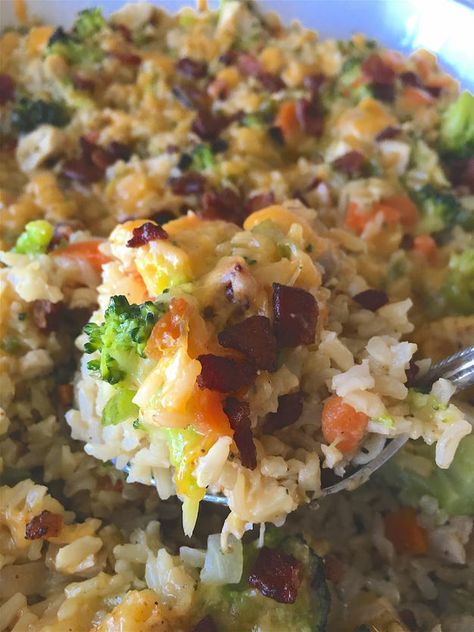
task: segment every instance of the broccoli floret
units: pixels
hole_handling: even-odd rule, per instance
[[[100,9],[89,9],[80,12],[70,33],[64,31],[61,27],[57,29],[49,39],[46,54],[56,54],[61,56],[71,64],[88,63],[99,63],[104,57],[104,52],[101,48],[96,36],[106,24],[105,20]]]
[[[101,8],[93,8],[91,9],[86,9],[79,12],[73,27],[73,31],[77,38],[84,40],[96,34],[106,25],[106,21],[102,14]]]
[[[201,171],[213,167],[216,163],[214,155],[210,147],[206,144],[201,144],[196,146],[192,152],[192,166],[194,170]]]
[[[474,229],[474,214],[462,205],[455,196],[448,192],[441,191],[437,189],[431,184],[427,184],[418,191],[413,196],[421,212],[422,217],[418,225],[417,229],[420,234],[427,233],[436,233],[451,228],[455,225],[459,225],[468,230]]]
[[[474,155],[474,96],[465,90],[454,103],[450,105],[444,114],[442,120],[440,132],[440,141],[441,151],[450,158],[462,159]]]
[[[133,384],[140,358],[146,358],[145,347],[154,325],[167,309],[163,303],[146,302],[140,305],[130,304],[125,296],[113,296],[105,313],[103,322],[99,325],[95,323],[89,323],[83,328],[90,340],[84,345],[84,351],[88,354],[99,351],[100,358],[89,361],[87,367],[94,372],[98,372],[101,378],[111,384],[116,384],[126,379]]]
[[[13,250],[19,254],[42,254],[46,252],[54,233],[54,228],[47,220],[36,220],[26,224],[25,229],[21,235],[17,239],[16,244]]]
[[[447,304],[448,310],[457,314],[461,314],[465,315],[474,314],[474,245],[461,253],[452,255],[449,262],[449,270],[442,291]]]
[[[67,109],[64,104],[53,101],[46,101],[42,99],[35,100],[26,97],[22,97],[12,110],[11,119],[12,124],[19,132],[24,133],[32,131],[42,124],[47,124],[59,127],[63,127],[69,123],[70,117]]]

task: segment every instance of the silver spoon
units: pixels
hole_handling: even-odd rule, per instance
[[[474,346],[470,346],[432,365],[428,371],[415,381],[416,388],[421,391],[428,391],[434,382],[441,378],[449,379],[459,392],[460,391],[474,385]],[[343,478],[338,482],[321,489],[321,494],[318,498],[343,491],[353,490],[366,482],[374,472],[384,464],[402,448],[409,439],[408,434],[403,434],[387,441],[385,446],[377,457],[354,472]],[[221,494],[206,494],[203,500],[220,505],[227,506],[228,502],[227,498]],[[129,465],[124,468],[125,473],[129,471]]]

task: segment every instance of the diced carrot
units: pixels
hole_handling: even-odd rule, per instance
[[[424,255],[427,259],[432,261],[436,258],[438,250],[438,246],[432,236],[427,234],[422,234],[415,237],[413,245],[414,250]]]
[[[401,218],[400,212],[394,207],[383,202],[375,203],[372,209],[374,216],[378,213],[382,213],[384,218],[384,222],[388,224],[394,224],[400,222]]]
[[[158,359],[165,350],[173,347],[181,336],[187,333],[188,321],[188,304],[183,298],[175,298],[171,300],[168,311],[161,317],[155,325],[146,344],[145,352],[148,357]]]
[[[394,195],[387,198],[384,198],[382,202],[385,205],[397,210],[399,214],[399,219],[403,226],[410,227],[414,226],[418,220],[418,209],[414,202],[406,195]]]
[[[205,433],[214,432],[220,436],[226,435],[231,437],[233,433],[230,425],[229,420],[223,409],[223,403],[224,395],[217,392],[196,387],[188,403],[188,408],[193,416],[193,425],[197,430]]]
[[[337,449],[344,453],[352,452],[358,445],[364,436],[366,431],[369,417],[365,414],[357,411],[351,406],[345,403],[340,396],[333,396],[325,402],[322,414],[322,431],[325,441],[330,444],[337,440]]]
[[[421,555],[425,554],[428,548],[428,542],[427,531],[418,523],[415,510],[411,508],[402,508],[397,511],[389,513],[384,517],[385,532],[386,536],[392,543],[398,553],[402,554],[417,555]]]
[[[428,92],[420,88],[412,86],[406,86],[403,92],[403,99],[406,105],[416,108],[417,107],[427,105],[431,105],[434,101],[434,97]]]
[[[296,114],[296,104],[292,100],[281,104],[275,119],[275,125],[281,129],[285,138],[290,140],[296,136],[299,133],[300,129],[299,123]]]
[[[92,241],[87,241],[72,243],[62,248],[58,248],[50,252],[51,256],[62,256],[73,259],[81,259],[87,261],[93,268],[99,272],[101,271],[104,264],[110,261],[110,259],[98,249],[103,242],[99,240],[90,240]]]
[[[367,223],[373,219],[376,214],[372,211],[366,211],[359,206],[356,202],[352,201],[348,205],[346,213],[345,222],[346,226],[354,230],[356,233],[361,234],[363,231]]]

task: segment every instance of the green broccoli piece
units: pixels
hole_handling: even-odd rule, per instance
[[[216,163],[214,155],[209,145],[205,144],[198,144],[192,152],[192,168],[198,171],[201,171],[213,167]]]
[[[412,195],[421,212],[421,219],[417,227],[418,233],[437,233],[451,228],[455,225],[459,225],[468,230],[474,229],[474,214],[464,207],[453,194],[436,189],[433,185],[428,184]]]
[[[69,123],[70,117],[67,109],[64,104],[53,101],[46,101],[42,99],[35,100],[23,96],[15,106],[11,114],[11,124],[21,133],[26,133],[32,131],[42,124],[47,124],[59,127],[63,127]]]
[[[92,64],[100,62],[104,58],[105,54],[100,47],[97,36],[106,24],[105,20],[100,9],[87,9],[79,13],[77,18],[70,33],[66,32],[60,27],[55,31],[49,40],[46,52],[47,55],[52,54],[56,54],[61,56],[71,64]]]
[[[36,220],[26,224],[25,229],[21,235],[19,236],[13,249],[13,251],[19,254],[42,254],[46,252],[54,233],[54,228],[47,220]]]
[[[441,509],[452,515],[474,515],[474,496],[472,492],[474,484],[474,434],[463,438],[457,450],[453,461],[448,469],[440,469],[435,465],[434,456],[435,446],[428,446],[421,442],[412,443],[408,445],[382,468],[379,475],[386,485],[397,490],[401,502],[408,505],[417,506],[422,496],[428,495],[436,498]]]
[[[102,14],[101,8],[93,8],[91,9],[86,9],[79,12],[73,27],[73,32],[76,37],[81,40],[84,40],[96,34],[106,25],[106,21]]]
[[[121,389],[108,401],[104,408],[102,415],[102,423],[104,426],[111,425],[115,425],[123,422],[127,420],[134,420],[138,419],[139,407],[131,401],[137,392],[130,389]]]
[[[442,118],[440,133],[440,147],[442,152],[451,158],[462,159],[474,155],[474,95],[466,91],[460,95],[456,101],[448,107]]]
[[[110,300],[109,305],[105,312],[103,324],[89,323],[85,325],[84,332],[88,335],[89,340],[84,347],[85,354],[100,352],[100,358],[89,361],[87,365],[90,371],[99,373],[101,378],[111,384],[116,384],[125,380],[134,383],[134,376],[137,372],[140,358],[146,358],[145,347],[154,325],[166,310],[165,304],[157,302],[146,302],[140,305],[130,304],[125,296],[113,296]]]
[[[469,315],[474,313],[474,245],[461,253],[452,255],[449,262],[449,269],[446,280],[443,285],[442,292],[447,304],[448,310],[458,314]]]

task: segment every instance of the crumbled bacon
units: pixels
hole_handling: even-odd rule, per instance
[[[35,300],[32,304],[31,316],[34,323],[39,330],[46,333],[49,333],[58,329],[64,314],[64,303],[60,302],[54,303],[48,300]]]
[[[420,79],[417,74],[411,71],[407,71],[400,74],[399,78],[403,85],[415,87],[424,87]]]
[[[324,559],[325,573],[328,580],[335,584],[339,583],[343,577],[345,573],[345,568],[343,563],[338,557],[333,554],[327,554]]]
[[[129,146],[123,143],[117,141],[113,141],[106,146],[106,151],[112,160],[112,164],[119,160],[128,161],[131,156],[131,150]]]
[[[77,72],[72,75],[72,83],[76,89],[91,92],[95,89],[95,81],[92,79],[87,77],[81,73]]]
[[[317,104],[312,101],[303,98],[298,100],[296,103],[296,116],[302,131],[310,136],[318,137],[322,135],[324,126],[324,119],[323,114]]]
[[[416,378],[419,372],[419,367],[414,360],[410,360],[409,365],[405,372],[406,376],[406,387],[410,387],[414,386]]]
[[[169,182],[172,192],[178,195],[184,195],[199,194],[203,193],[205,185],[205,178],[199,173],[194,171],[190,171],[185,174],[178,177],[171,178]]]
[[[211,147],[212,152],[215,154],[221,153],[226,151],[229,147],[229,143],[223,139],[219,138],[212,142]]]
[[[83,136],[80,138],[81,156],[78,158],[66,161],[63,165],[62,172],[67,178],[86,184],[97,182],[102,178],[107,167],[119,160],[129,160],[131,153],[130,147],[122,143],[114,141],[109,144],[106,148],[100,146],[93,142],[90,137]]]
[[[220,114],[212,112],[208,110],[203,109],[199,110],[192,124],[192,131],[200,137],[201,139],[211,141],[216,139],[222,131],[229,123],[228,118]]]
[[[240,72],[244,75],[249,76],[253,76],[257,77],[263,72],[263,68],[258,58],[253,55],[246,53],[240,53],[237,58],[237,66]]]
[[[54,225],[54,231],[53,236],[48,246],[48,250],[50,251],[66,242],[68,242],[71,236],[75,231],[83,229],[83,225],[80,221],[76,220],[71,220],[67,221],[59,222]]]
[[[190,84],[176,85],[172,90],[172,91],[177,100],[188,109],[204,109],[209,106],[209,98],[205,92],[197,87]]]
[[[138,55],[130,51],[124,50],[113,50],[108,53],[110,56],[115,58],[123,64],[130,66],[137,66],[141,64],[142,58]]]
[[[273,283],[273,307],[275,331],[279,345],[283,347],[294,347],[304,344],[312,344],[315,338],[318,315],[318,305],[312,294],[302,289]]]
[[[209,614],[202,619],[192,628],[191,632],[218,632],[217,627],[214,621]]]
[[[395,95],[395,87],[393,84],[373,83],[372,86],[372,92],[374,97],[379,100],[385,102],[390,103],[394,101]]]
[[[244,207],[240,197],[231,187],[226,187],[220,190],[214,190],[206,192],[202,197],[202,208],[201,215],[206,219],[222,219],[239,224],[242,224],[245,217]]]
[[[247,318],[236,325],[230,326],[220,332],[218,336],[218,341],[223,347],[236,349],[241,352],[254,362],[258,370],[259,369],[272,371],[276,369],[277,353],[277,346],[275,337],[272,330],[271,322],[266,316],[255,315]]]
[[[249,198],[245,207],[246,213],[248,215],[254,212],[271,205],[275,203],[275,197],[272,191],[264,193],[257,194]]]
[[[389,85],[393,84],[396,76],[394,70],[387,64],[384,61],[378,54],[373,53],[363,62],[361,68],[364,75],[374,84]]]
[[[439,97],[442,91],[442,86],[430,85],[424,85],[423,88],[428,93],[435,98]]]
[[[98,182],[103,177],[103,169],[83,158],[69,160],[63,163],[62,170],[62,174],[69,179],[84,184],[92,184]]]
[[[200,62],[187,57],[186,57],[179,60],[176,65],[176,68],[179,73],[189,78],[197,79],[205,77],[207,73],[207,64],[204,62]]]
[[[301,415],[303,407],[303,394],[300,392],[295,392],[278,397],[278,408],[276,412],[267,414],[262,427],[264,433],[270,434],[295,423]]]
[[[362,307],[371,311],[376,311],[380,308],[388,303],[388,298],[387,294],[383,290],[375,289],[368,289],[357,294],[352,297],[355,302],[356,302]]]
[[[376,141],[380,141],[395,138],[400,135],[401,131],[401,129],[397,127],[389,126],[385,128],[376,136]]]
[[[280,551],[264,546],[260,551],[256,561],[249,576],[249,584],[260,591],[266,597],[271,598],[280,603],[291,604],[296,601],[298,591],[301,581],[301,563],[291,555],[286,554]]]
[[[240,361],[227,357],[210,354],[198,356],[198,360],[201,364],[201,372],[197,379],[198,386],[202,389],[206,388],[212,390],[225,393],[233,392],[247,386],[252,383],[256,376],[256,371],[254,365],[247,361]]]
[[[163,240],[168,239],[168,233],[158,224],[150,222],[145,222],[145,223],[133,229],[133,236],[127,241],[126,246],[130,248],[138,248],[152,241]]]
[[[15,83],[11,76],[7,74],[0,74],[0,105],[4,105],[8,102],[14,100],[15,96]]]
[[[347,174],[351,176],[359,173],[364,165],[365,161],[365,156],[357,151],[353,150],[345,154],[334,160],[332,164],[334,168]]]
[[[230,65],[235,63],[239,55],[237,51],[232,49],[229,49],[229,50],[222,54],[219,58],[219,62],[225,65]]]
[[[277,92],[286,89],[286,84],[280,76],[270,73],[263,72],[258,77],[259,81],[266,90],[271,93]]]
[[[45,537],[46,539],[59,536],[63,523],[63,518],[60,514],[56,514],[44,509],[42,513],[34,517],[31,521],[26,524],[25,533],[25,539],[30,540],[35,540]]]
[[[314,100],[318,95],[322,86],[326,80],[325,74],[318,73],[307,75],[304,79],[303,84],[305,88],[309,91],[311,95],[311,99]]]
[[[239,400],[233,397],[228,397],[224,403],[223,409],[229,420],[230,425],[234,432],[233,439],[239,451],[242,465],[247,468],[253,470],[256,468],[257,462],[256,448],[254,443],[251,429],[250,414],[250,408],[248,403]]]
[[[465,159],[455,160],[449,164],[449,172],[450,180],[456,185],[466,186],[474,194],[474,157],[469,157]]]
[[[131,31],[126,25],[118,23],[119,24],[114,24],[112,28],[120,33],[124,39],[128,42],[132,42],[132,33]]]
[[[161,225],[165,224],[172,220],[176,219],[176,214],[169,210],[162,210],[156,212],[151,215],[150,219],[157,223]]]

